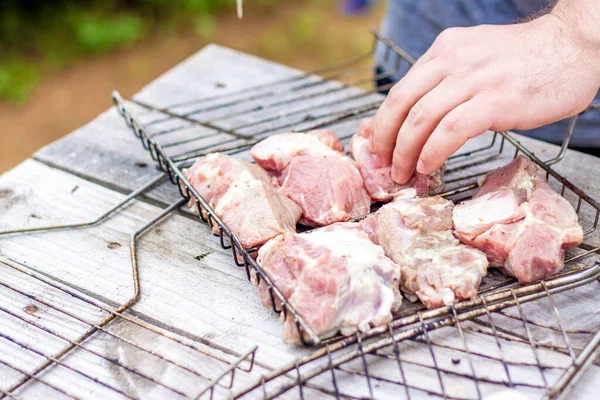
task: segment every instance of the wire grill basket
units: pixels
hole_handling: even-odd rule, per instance
[[[249,147],[273,133],[329,127],[347,143],[362,118],[372,116],[384,97],[379,93],[392,87],[392,79],[412,65],[415,60],[375,31],[374,46],[384,46],[385,65],[396,65],[392,72],[374,72],[371,53],[313,73],[302,73],[271,83],[161,108],[137,101],[125,102],[115,91],[113,98],[118,109],[164,173],[132,193],[97,219],[76,224],[0,232],[0,237],[34,231],[83,228],[104,222],[127,204],[168,177],[184,197],[161,212],[130,236],[132,273],[135,291],[127,302],[117,305],[105,304],[14,261],[0,258],[0,289],[24,307],[0,304],[0,339],[14,344],[14,354],[0,355],[0,367],[14,375],[12,386],[0,388],[0,398],[21,398],[31,382],[40,383],[52,394],[78,398],[82,395],[67,390],[62,382],[43,373],[53,367],[75,375],[83,382],[98,388],[98,397],[107,394],[128,398],[150,397],[149,393],[137,393],[104,377],[95,376],[90,358],[110,365],[115,372],[151,383],[162,397],[274,398],[282,395],[292,398],[420,398],[479,399],[500,388],[516,388],[534,397],[554,398],[563,395],[593,360],[600,337],[600,319],[591,314],[583,321],[571,318],[573,294],[592,297],[600,271],[600,264],[592,263],[599,248],[593,238],[598,225],[600,205],[552,167],[563,159],[578,119],[573,117],[558,155],[544,162],[508,132],[488,133],[489,142],[483,146],[466,148],[448,161],[445,176],[448,189],[443,195],[456,201],[468,198],[476,187],[476,178],[524,153],[544,169],[551,185],[573,204],[585,230],[585,243],[567,253],[567,266],[561,275],[525,287],[492,270],[481,286],[480,295],[468,301],[430,311],[417,304],[406,304],[389,325],[346,337],[318,338],[252,257],[256,249],[245,249],[180,172],[201,156],[218,151],[248,160]],[[321,345],[313,353],[279,369],[264,374],[254,363],[255,348],[239,353],[184,338],[136,318],[130,310],[140,296],[136,252],[139,237],[190,200],[205,212],[197,216],[212,227],[216,224],[221,247],[231,250],[235,265],[245,269],[248,278],[266,282],[273,304],[281,304],[279,311],[293,318],[305,345]],[[37,308],[46,308],[66,322],[80,325],[79,335],[70,337],[52,321],[35,319]],[[28,340],[30,330],[56,342],[56,352],[45,353]],[[97,343],[107,339],[138,354],[134,360],[107,351]],[[144,367],[148,358],[177,371],[169,379]],[[149,348],[137,340],[140,335],[154,337],[166,347]],[[181,379],[192,380],[195,391],[182,390]],[[56,302],[49,299],[64,298],[79,305],[85,312],[73,309],[69,302]],[[249,385],[259,370],[263,376]],[[595,112],[599,105],[593,105],[584,112]],[[376,87],[374,82],[388,82]]]
[[[115,92],[113,98],[120,112],[163,171],[167,173],[182,195],[201,210],[198,217],[212,227],[216,225],[220,242],[223,248],[231,248],[235,264],[246,269],[248,278],[266,282],[274,310],[276,304],[281,304],[281,312],[292,315],[303,340],[309,344],[316,344],[320,341],[253,258],[256,248],[244,249],[239,241],[187,180],[181,171],[202,156],[216,151],[246,159],[251,146],[270,135],[286,131],[304,131],[323,127],[332,128],[346,143],[355,131],[360,120],[373,114],[383,99],[379,92],[391,88],[392,82],[375,88],[372,82],[386,78],[391,79],[414,63],[413,59],[395,45],[375,31],[375,46],[385,46],[388,66],[390,59],[396,67],[392,72],[374,74],[369,53],[334,67],[317,71],[325,77],[304,73],[285,79],[220,96],[211,97],[160,108],[139,102],[128,104]],[[507,132],[491,133],[489,144],[478,148],[472,148],[449,159],[446,175],[448,191],[441,195],[455,200],[465,198],[475,189],[478,177],[504,164],[521,153],[526,154],[546,171],[549,182],[574,204],[588,236],[597,229],[600,205],[572,183],[553,170],[551,166],[563,158],[576,124],[574,117],[558,156],[543,162]],[[571,268],[576,268],[584,257],[599,249],[584,244],[585,251],[572,253],[568,260]],[[514,282],[498,273],[492,273],[482,290]],[[130,111],[131,107],[141,107],[141,111],[135,115]],[[355,85],[368,87],[359,89]]]
[[[255,276],[267,283],[274,310],[293,316],[304,344],[325,345],[312,355],[271,373],[235,396],[260,395],[269,398],[284,394],[310,398],[327,395],[336,398],[397,398],[399,392],[405,397],[480,398],[499,387],[526,389],[534,394],[553,396],[562,392],[591,360],[596,348],[600,323],[582,330],[566,327],[559,311],[563,305],[556,294],[595,281],[600,273],[599,266],[588,261],[600,248],[587,242],[568,253],[564,275],[521,288],[513,279],[492,271],[482,285],[480,297],[429,312],[418,305],[406,305],[389,325],[348,337],[323,340],[315,335],[252,257],[255,249],[245,249],[183,176],[181,170],[200,157],[217,151],[247,160],[250,147],[267,136],[285,131],[303,131],[325,127],[330,128],[346,142],[356,130],[360,119],[373,115],[383,98],[379,93],[390,88],[393,82],[373,88],[373,83],[389,80],[408,69],[415,60],[374,30],[374,46],[385,46],[385,65],[395,64],[396,68],[386,73],[375,73],[369,54],[315,73],[303,73],[290,78],[224,95],[160,108],[138,101],[128,106],[116,92],[113,97],[120,112],[161,168],[180,189],[182,195],[207,213],[198,216],[211,226],[217,224],[221,246],[231,249],[235,264],[246,269],[248,278]],[[469,198],[476,186],[477,178],[524,153],[545,170],[549,183],[574,205],[588,240],[597,229],[600,205],[582,190],[551,168],[563,159],[578,120],[574,116],[569,126],[559,153],[551,159],[542,160],[507,132],[489,133],[488,145],[467,149],[449,159],[445,175],[448,190],[441,195],[456,201]],[[474,341],[493,340],[499,352],[493,355],[479,351]],[[427,363],[410,361],[410,353],[428,351],[432,359]],[[430,374],[433,381],[426,388],[418,385],[415,374]],[[538,371],[532,382],[520,380],[520,369]],[[548,344],[538,339],[553,336],[557,344]],[[598,109],[597,103],[583,112],[592,112]],[[142,107],[134,117],[130,107]],[[492,363],[495,372],[478,373],[489,369]],[[175,139],[169,136],[188,131]],[[521,356],[512,357],[515,348]],[[549,354],[558,358],[549,362]]]
[[[242,354],[213,346],[208,342],[195,341],[166,330],[136,317],[130,310],[140,297],[139,267],[137,257],[138,241],[141,236],[182,205],[184,201],[180,200],[165,209],[134,232],[130,236],[131,270],[134,290],[129,299],[122,304],[107,304],[76,289],[35,271],[29,267],[16,261],[0,257],[0,292],[10,301],[0,304],[0,338],[8,347],[8,353],[0,354],[0,367],[6,387],[0,387],[0,398],[20,399],[43,394],[50,398],[62,396],[75,399],[88,397],[105,398],[115,397],[132,399],[155,396],[186,398],[211,398],[216,394],[230,393],[235,384],[234,378],[249,374],[254,368],[255,347]],[[138,196],[166,179],[164,173],[128,196],[94,220],[75,224],[0,232],[0,236],[29,232],[90,227],[103,222]],[[113,372],[109,377],[97,373],[102,367]],[[149,388],[150,392],[140,394],[140,388]],[[46,374],[52,368],[53,374]]]

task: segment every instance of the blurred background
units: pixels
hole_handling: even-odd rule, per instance
[[[366,0],[243,0],[243,18],[238,20],[234,0],[0,0],[0,173],[10,169],[42,146],[55,140],[84,124],[111,106],[110,92],[117,88],[126,98],[131,96],[149,82],[210,43],[216,43],[305,70],[312,70],[368,51],[373,43],[368,29],[378,25],[386,3],[381,0],[366,8]]]

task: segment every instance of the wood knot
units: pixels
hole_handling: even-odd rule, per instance
[[[23,309],[25,313],[30,314],[35,314],[39,309],[37,306],[33,305],[28,305]]]

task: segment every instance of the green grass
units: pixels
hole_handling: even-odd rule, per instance
[[[0,102],[5,101],[15,104],[24,102],[40,80],[46,75],[59,70],[75,60],[85,57],[103,55],[115,50],[129,47],[149,35],[172,35],[183,29],[208,40],[214,39],[220,15],[225,11],[233,15],[236,0],[89,0],[85,2],[74,0],[1,0],[3,9],[0,13]],[[362,30],[356,31],[348,30],[338,31],[335,25],[328,25],[332,20],[331,3],[320,0],[293,0],[295,13],[289,17],[268,19],[268,23],[256,30],[256,35],[247,38],[252,44],[252,52],[273,60],[291,60],[300,54],[310,61],[321,65],[334,63],[350,54],[367,52],[372,44],[372,38]],[[284,13],[291,10],[280,0],[245,0],[244,6],[246,11],[263,12],[266,17],[270,7],[281,5]],[[135,64],[132,68],[144,68]]]
[[[84,56],[105,54],[116,49],[129,47],[152,32],[164,32],[183,26],[190,26],[202,37],[211,38],[216,28],[216,17],[221,10],[235,7],[235,0],[93,0],[86,2],[86,6],[75,0],[58,0],[39,2],[32,0],[3,0],[3,9],[0,13],[0,100],[16,104],[24,102],[43,75],[57,70],[74,60]],[[273,3],[278,0],[260,0],[259,5]]]
[[[40,78],[40,73],[39,69],[35,64],[26,62],[16,58],[0,64],[0,99],[8,101],[14,104],[21,104],[26,100]]]
[[[77,22],[73,24],[74,36],[74,44],[82,53],[93,54],[99,54],[107,52],[115,48],[122,47],[128,47],[144,36],[147,27],[141,17],[133,15],[124,14],[115,16],[110,18],[99,16],[83,14],[77,18]]]

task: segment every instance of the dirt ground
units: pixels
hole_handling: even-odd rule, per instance
[[[211,42],[227,46],[285,64],[308,70],[320,67],[365,52],[370,46],[371,36],[368,32],[369,28],[378,26],[383,11],[381,6],[366,15],[348,17],[340,15],[335,8],[335,2],[314,2],[283,2],[267,14],[246,5],[244,19],[238,20],[232,13],[219,18],[215,34],[211,39],[206,39],[193,32],[183,31],[166,36],[156,36],[149,38],[126,50],[118,51],[100,58],[82,60],[53,75],[45,77],[24,105],[14,106],[0,103],[0,172],[6,171],[28,157],[39,148],[59,138],[86,123],[111,106],[110,94],[113,89],[118,89],[124,97],[130,97],[146,84]]]

